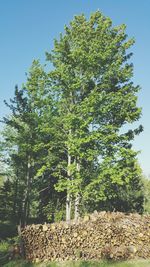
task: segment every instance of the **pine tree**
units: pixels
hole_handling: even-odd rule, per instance
[[[19,189],[18,194],[22,193],[21,198],[20,218],[22,222],[22,224],[26,224],[29,216],[30,210],[30,201],[31,201],[30,197],[32,184],[32,180],[34,175],[34,171],[33,167],[34,163],[34,156],[33,147],[36,139],[35,135],[35,131],[36,123],[33,119],[32,112],[30,105],[29,105],[27,96],[25,94],[25,90],[23,89],[19,90],[16,86],[14,99],[10,99],[10,104],[5,102],[10,109],[12,113],[10,116],[4,118],[4,122],[7,127],[3,134],[4,138],[4,146],[6,150],[8,150],[9,159],[13,169],[16,182],[16,191],[18,187]]]

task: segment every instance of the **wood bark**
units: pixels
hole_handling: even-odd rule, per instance
[[[67,189],[66,204],[66,221],[69,222],[70,222],[71,218],[71,195],[69,191],[69,185]],[[67,177],[68,183],[70,183],[71,177],[71,173],[70,169],[71,163],[71,156],[69,151],[69,147],[68,149],[68,164]],[[70,129],[69,134],[71,134],[71,130]]]
[[[55,261],[78,260],[99,260],[103,258],[118,260],[132,259],[137,257],[144,258],[150,258],[150,215],[129,214],[129,215],[117,212],[109,213],[111,212],[99,212],[101,213],[94,212],[93,214],[89,214],[82,218],[76,222],[73,220],[69,223],[63,222],[51,224],[47,224],[29,225],[21,230],[21,236],[26,259],[29,260],[38,262],[43,261]]]
[[[31,169],[30,171],[31,165],[31,159],[29,155],[28,158],[27,164],[26,179],[26,185],[24,198],[23,213],[23,219],[22,223],[24,227],[27,223],[29,214],[30,202],[30,198],[31,182],[31,177],[30,173]]]
[[[75,210],[74,219],[77,220],[79,219],[79,214],[80,216],[79,210],[80,196],[81,195],[77,194],[75,200]]]
[[[74,215],[74,219],[77,220],[78,220],[79,216],[79,211],[80,197],[79,192],[77,192],[75,199],[75,204]],[[76,169],[77,167],[77,172],[80,173],[80,164],[78,161],[76,167],[77,165]]]
[[[14,195],[13,208],[13,213],[14,219],[16,217],[16,213],[17,213],[16,209],[17,203],[18,189],[18,183],[19,181],[18,168],[16,174],[15,189]]]

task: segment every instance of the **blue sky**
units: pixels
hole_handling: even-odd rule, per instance
[[[132,61],[134,64],[134,80],[135,84],[139,84],[142,88],[139,94],[138,105],[143,107],[143,115],[139,123],[144,125],[144,132],[134,140],[134,148],[141,151],[139,157],[139,161],[142,167],[143,171],[146,175],[150,174],[150,125],[149,121],[150,109],[150,92],[149,88],[150,66],[150,6],[150,0],[64,0],[1,0],[0,3],[0,118],[2,118],[8,111],[3,102],[4,99],[9,100],[13,95],[16,83],[20,86],[26,79],[25,74],[31,66],[33,59],[40,59],[44,64],[45,56],[45,52],[51,50],[53,46],[53,40],[58,37],[60,32],[63,32],[64,25],[69,23],[75,15],[83,13],[88,17],[90,14],[98,9],[106,16],[111,18],[115,26],[124,23],[127,25],[127,34],[131,37],[135,37],[136,42],[132,50],[134,54]]]

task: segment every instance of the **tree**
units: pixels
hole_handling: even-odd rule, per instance
[[[38,200],[39,216],[52,221],[55,220],[56,215],[60,210],[60,214],[64,201],[64,193],[58,193],[54,188],[56,181],[55,175],[53,174],[60,160],[64,156],[64,152],[62,148],[63,138],[59,133],[59,129],[60,125],[57,117],[57,106],[56,97],[51,90],[50,83],[48,76],[45,71],[43,66],[41,66],[38,60],[34,60],[27,77],[27,81],[25,87],[28,96],[28,100],[32,109],[32,114],[34,114],[34,119],[36,122],[36,138],[34,141],[34,145],[32,148],[35,155],[36,155],[34,167],[35,171],[35,176],[36,184],[38,192]]]
[[[55,220],[56,214],[60,213],[64,202],[64,193],[59,193],[54,190],[54,186],[56,182],[56,178],[52,174],[63,152],[60,151],[60,145],[59,148],[59,154],[55,147],[55,143],[60,144],[63,140],[59,141],[60,137],[57,133],[55,128],[56,114],[57,110],[53,100],[48,90],[48,79],[43,67],[40,65],[39,61],[34,61],[29,71],[26,84],[25,83],[20,91],[16,86],[14,98],[10,100],[10,104],[5,102],[10,109],[12,113],[9,117],[4,118],[5,127],[3,133],[3,139],[2,146],[4,151],[3,155],[11,169],[11,175],[8,176],[12,181],[11,193],[13,196],[14,206],[11,205],[10,209],[15,211],[17,223],[21,220],[22,225],[27,224],[33,215],[35,217],[40,221],[51,217],[47,213],[52,211],[45,207],[52,206],[53,208],[53,217],[51,221]]]
[[[71,205],[71,200],[75,199],[75,214],[77,212],[81,198],[88,195],[88,188],[97,182],[100,187],[104,177],[108,177],[109,183],[120,184],[126,183],[127,177],[130,172],[128,164],[124,165],[125,170],[121,169],[120,164],[127,157],[132,155],[134,164],[136,154],[132,150],[131,140],[142,131],[142,126],[134,130],[129,130],[121,135],[120,130],[125,124],[132,123],[140,118],[141,113],[141,109],[137,107],[137,93],[140,88],[134,85],[131,79],[133,75],[133,65],[129,60],[133,53],[127,51],[134,43],[134,39],[128,39],[125,30],[125,25],[114,27],[112,25],[112,21],[101,14],[98,10],[87,20],[84,15],[76,16],[69,26],[65,28],[65,33],[60,35],[60,40],[55,40],[53,52],[47,54],[47,60],[53,63],[54,69],[49,75],[53,88],[54,93],[57,97],[58,101],[59,117],[62,122],[62,133],[65,137],[66,162],[60,162],[61,168],[65,168],[66,177],[59,175],[59,180],[57,190],[67,190],[66,207],[66,219],[70,221]],[[93,199],[98,190],[92,190]],[[85,178],[89,173],[88,182]],[[106,197],[103,193],[100,198]],[[129,175],[131,180],[133,175]]]
[[[143,212],[143,195],[140,169],[137,162],[137,153],[132,148],[132,139],[143,130],[142,125],[132,130],[130,125],[141,117],[141,109],[137,107],[137,94],[140,88],[132,83],[133,65],[130,60],[132,53],[128,51],[135,41],[127,37],[125,25],[113,27],[111,20],[97,11],[87,20],[84,15],[76,16],[61,36],[59,40],[55,40],[53,52],[47,54],[47,59],[55,67],[47,73],[38,60],[34,60],[27,76],[27,81],[20,90],[16,87],[14,98],[10,100],[9,108],[12,114],[4,119],[5,127],[3,135],[3,155],[11,171],[7,182],[0,192],[0,196],[5,204],[5,194],[8,192],[10,209],[17,222],[21,219],[23,224],[28,223],[32,216],[39,220],[48,220],[52,221],[64,218],[64,205],[66,205],[66,220],[70,221],[74,213],[74,218],[78,219],[80,213],[84,210],[92,212],[96,206],[97,210],[105,209],[109,210],[136,211]]]
[[[12,112],[12,115],[4,118],[4,122],[6,126],[5,130],[3,134],[4,138],[3,146],[4,146],[8,153],[8,159],[11,165],[14,172],[14,181],[16,185],[16,196],[21,193],[21,198],[19,202],[21,203],[20,214],[20,218],[23,224],[26,224],[29,216],[30,202],[31,185],[31,181],[33,176],[33,166],[32,168],[33,160],[33,150],[32,148],[34,144],[35,136],[34,130],[35,128],[34,122],[32,119],[32,114],[31,109],[29,105],[27,96],[25,96],[25,90],[23,89],[19,90],[17,86],[15,89],[15,94],[14,99],[11,99],[9,104],[5,102]],[[13,201],[16,203],[18,202],[17,199]]]

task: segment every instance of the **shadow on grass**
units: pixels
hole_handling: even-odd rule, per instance
[[[1,266],[6,267],[31,267],[36,266],[34,264],[26,262],[27,261],[19,260],[15,260],[11,261],[9,260],[8,262]]]

